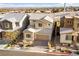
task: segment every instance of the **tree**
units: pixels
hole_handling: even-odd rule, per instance
[[[60,35],[60,22],[58,21],[54,23],[54,26],[52,31],[51,40],[52,43],[50,44],[55,45],[57,44],[56,40],[59,41],[60,39],[61,38],[57,39]]]

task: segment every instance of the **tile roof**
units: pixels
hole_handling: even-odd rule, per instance
[[[29,28],[26,29],[22,32],[37,32],[41,30],[41,29]]]
[[[53,23],[54,20],[52,20],[54,19],[48,16],[47,15],[44,19],[48,21]]]
[[[54,18],[58,16],[55,16],[52,12],[51,14],[41,13],[28,13],[29,17],[30,15],[29,20],[43,20],[44,19],[50,22],[52,22],[57,19]]]
[[[9,19],[7,20],[13,21],[17,21],[18,22],[22,20],[22,18],[26,15],[22,13],[7,13],[6,16],[5,14],[3,18],[2,16],[2,20]]]
[[[29,13],[27,14],[31,17],[28,19],[33,20],[40,20],[46,16],[46,14],[44,13]]]

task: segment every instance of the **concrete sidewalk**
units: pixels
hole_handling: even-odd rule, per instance
[[[0,45],[0,50],[5,50],[16,51],[20,51],[27,52],[31,52],[44,53],[48,53],[46,51],[49,49],[46,49],[46,46],[37,46],[24,48],[16,48],[18,47],[10,48],[4,48],[4,45]]]

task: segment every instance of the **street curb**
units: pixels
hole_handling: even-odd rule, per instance
[[[21,50],[17,49],[0,49],[0,50],[9,51],[19,51],[26,52],[30,52],[41,53],[47,53],[47,52],[35,51],[24,50],[20,49]]]

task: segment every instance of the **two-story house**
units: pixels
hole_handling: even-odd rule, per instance
[[[32,45],[43,45],[47,46],[49,40],[51,40],[52,29],[53,27],[53,22],[61,20],[56,18],[58,17],[53,18],[49,16],[51,15],[45,14],[30,14],[29,21],[30,19],[30,23],[29,28],[24,30],[23,32],[24,36],[24,40],[27,41],[34,41],[34,44]],[[53,14],[52,15],[53,17]]]
[[[23,31],[24,35],[24,40],[34,40],[35,44],[34,42],[34,45],[47,45],[49,39],[51,39],[52,28],[53,24],[53,18],[50,17],[46,14],[28,14],[30,15],[29,19],[30,21],[30,25],[28,26],[29,28]],[[31,29],[30,30],[30,28],[31,28]]]
[[[5,16],[0,19],[0,31],[1,39],[5,40],[9,40],[18,39],[18,38],[24,29],[27,28],[27,27],[29,23],[28,24],[29,20],[28,22],[28,16],[26,14],[18,13],[7,13]]]
[[[63,29],[63,32],[66,31],[65,33],[62,33],[62,31],[60,31],[60,33],[61,35],[60,36],[61,36],[60,40],[64,43],[64,42],[68,44],[69,43],[69,44],[72,44],[74,42],[74,44],[75,44],[79,46],[79,28],[78,27],[79,27],[79,16],[78,15],[73,15],[72,17],[70,14],[69,16],[65,16],[65,19],[64,19],[64,26],[63,27],[61,27]],[[70,38],[70,36],[72,37]],[[63,40],[62,37],[63,37]],[[64,28],[66,28],[64,29]],[[70,32],[69,32],[70,31]],[[69,38],[68,37],[69,37]],[[72,39],[71,39],[72,38]],[[69,40],[68,40],[69,39]]]

